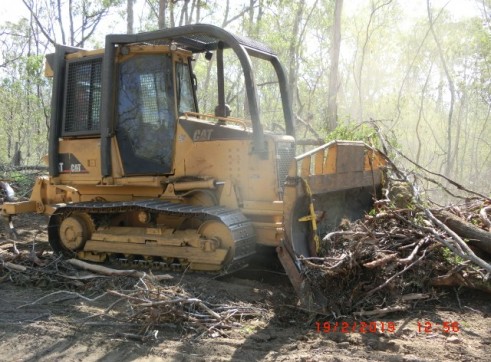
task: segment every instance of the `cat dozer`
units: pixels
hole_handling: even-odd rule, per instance
[[[52,101],[49,140],[49,176],[38,177],[29,201],[5,203],[1,211],[5,217],[27,212],[49,214],[48,232],[50,245],[57,252],[88,261],[103,262],[109,259],[154,268],[185,268],[198,271],[227,272],[243,266],[256,251],[257,245],[274,247],[285,270],[302,300],[311,303],[299,258],[316,256],[320,235],[335,228],[343,218],[357,219],[370,209],[381,186],[384,162],[379,153],[361,142],[333,141],[300,155],[296,153],[295,128],[286,74],[276,55],[265,45],[211,25],[198,24],[138,34],[106,36],[104,49],[89,50],[57,45],[55,53],[47,56],[46,74],[53,77]],[[274,132],[266,130],[261,122],[260,99],[253,64],[267,64],[278,87],[282,113],[275,122],[284,124]],[[241,69],[247,118],[234,118],[226,101],[227,78],[225,70],[230,53]],[[200,82],[192,69],[198,55],[216,62],[216,82]],[[196,89],[209,86],[199,91],[217,95],[214,113],[206,114],[199,111]]]

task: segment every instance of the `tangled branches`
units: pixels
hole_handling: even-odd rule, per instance
[[[324,237],[318,258],[303,258],[305,274],[310,283],[326,297],[327,303],[326,308],[336,316],[345,315],[378,315],[409,308],[414,301],[436,298],[434,286],[464,286],[491,292],[491,238],[489,216],[491,199],[481,194],[468,189],[447,177],[432,172],[418,165],[389,144],[374,124],[385,154],[393,154],[415,167],[410,171],[402,171],[389,157],[385,156],[388,166],[388,180],[382,200],[377,200],[373,210],[361,220],[351,223],[345,220],[341,222],[339,228]],[[437,185],[452,196],[465,201],[461,206],[440,207],[428,198],[422,181]],[[450,186],[459,192],[450,191]]]
[[[200,335],[222,336],[233,328],[240,327],[245,320],[269,318],[269,311],[259,306],[240,302],[230,302],[223,299],[217,299],[212,295],[205,295],[198,298],[191,291],[169,274],[156,275],[138,270],[119,270],[71,259],[67,260],[57,258],[50,253],[34,253],[23,250],[24,244],[20,243],[19,253],[3,252],[0,256],[0,282],[8,280],[21,285],[30,286],[34,285],[55,287],[57,291],[48,293],[42,297],[21,307],[26,307],[41,303],[52,303],[57,300],[80,299],[90,304],[101,303],[104,311],[89,316],[82,321],[81,325],[95,323],[93,319],[110,318],[116,326],[125,323],[138,329],[138,334],[123,333],[124,337],[142,340],[150,339],[158,328],[169,323]],[[3,244],[4,250],[10,248],[9,244]],[[32,254],[37,258],[35,263]]]
[[[130,320],[144,326],[142,331],[145,335],[154,327],[164,323],[180,324],[185,328],[199,331],[203,334],[224,335],[224,331],[236,327],[240,327],[243,320],[264,316],[267,312],[265,309],[244,304],[214,304],[192,296],[180,286],[163,286],[157,283],[151,278],[142,278],[133,290],[124,292],[111,290],[108,293],[119,298],[114,305],[123,301],[129,303],[131,312],[126,316]]]
[[[323,238],[321,255],[326,257],[303,258],[307,278],[318,290],[322,290],[328,301],[328,309],[336,315],[356,314],[385,308],[386,312],[408,307],[408,302],[421,299],[429,299],[434,292],[433,287],[437,285],[463,285],[491,292],[491,284],[485,269],[461,258],[453,253],[441,243],[441,239],[449,242],[449,236],[446,231],[432,226],[425,217],[424,210],[389,208],[350,224],[348,230],[334,231]]]

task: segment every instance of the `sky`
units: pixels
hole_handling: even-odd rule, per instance
[[[476,0],[430,0],[430,3],[433,8],[439,9],[445,6],[456,18],[465,18],[479,15],[479,9],[476,3]],[[399,2],[406,10],[409,17],[424,17],[427,13],[426,0],[404,0]],[[361,6],[366,6],[369,4],[369,0],[344,0],[343,7],[343,11],[347,14],[354,13]],[[378,0],[377,3],[382,1]]]
[[[22,16],[28,17],[28,12],[23,4],[22,0],[10,0],[8,6],[6,6],[6,0],[3,0],[3,4],[0,8],[0,23],[3,23],[7,21],[15,22],[19,20]]]

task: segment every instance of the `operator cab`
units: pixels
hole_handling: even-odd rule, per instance
[[[115,133],[125,175],[164,175],[173,173],[172,161],[177,119],[186,112],[197,112],[197,102],[192,80],[192,70],[190,62],[193,53],[179,49],[172,51],[169,46],[131,45],[120,48],[117,56],[116,81]],[[97,136],[100,130],[102,67],[102,55],[83,51],[67,56],[72,58],[67,65],[67,85],[64,97],[65,108],[63,113],[62,134],[63,138],[83,138]]]
[[[71,156],[60,151],[66,139],[100,138],[100,160],[90,159],[89,166],[99,168],[102,184],[114,182],[112,177],[173,175],[177,166],[173,164],[176,150],[176,133],[179,120],[192,114],[203,120],[198,111],[195,89],[195,81],[191,66],[193,55],[203,53],[207,59],[209,54],[216,54],[217,99],[214,124],[228,126],[235,121],[229,117],[230,111],[225,101],[224,49],[231,49],[239,62],[243,79],[244,108],[250,121],[247,127],[247,138],[251,140],[249,153],[265,160],[270,154],[260,118],[258,92],[251,59],[270,62],[277,76],[286,135],[294,136],[293,117],[284,70],[275,54],[267,47],[252,40],[234,35],[220,28],[208,25],[194,25],[139,34],[107,35],[105,49],[90,51],[56,44],[56,52],[48,57],[49,67],[53,76],[53,97],[49,141],[49,173],[52,178],[68,171],[58,168],[59,164],[67,165],[74,162],[63,159]],[[76,159],[77,166],[84,163]]]
[[[120,57],[117,82],[118,86],[117,98],[116,135],[125,175],[154,174],[171,174],[173,170],[173,157],[174,141],[178,116],[186,112],[197,112],[195,93],[191,81],[191,67],[185,54],[170,53],[168,47],[149,47],[124,47],[126,55]]]

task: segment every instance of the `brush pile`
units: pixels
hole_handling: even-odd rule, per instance
[[[338,316],[352,314],[360,316],[367,315],[381,315],[389,312],[408,309],[414,301],[436,298],[434,286],[466,286],[491,292],[491,283],[489,279],[489,269],[485,269],[486,260],[482,259],[481,266],[470,260],[460,245],[453,241],[449,232],[433,224],[422,209],[384,206],[375,213],[353,223],[343,224],[343,230],[334,231],[325,236],[322,242],[320,254],[322,257],[303,260],[306,271],[306,276],[317,291],[321,291],[326,298],[327,309]],[[486,207],[488,202],[477,201],[468,205],[464,212],[472,220],[476,220],[476,211]],[[457,249],[462,255],[453,252],[451,248]],[[485,253],[476,250],[483,258]],[[451,208],[446,212],[455,210]]]
[[[389,152],[413,167],[412,171],[402,172],[387,156],[388,170],[388,180],[384,194],[385,198],[375,202],[374,209],[362,219],[354,222],[342,220],[338,229],[324,236],[317,257],[302,259],[305,274],[316,293],[317,304],[336,317],[350,315],[357,317],[382,315],[395,311],[407,310],[421,301],[438,299],[437,286],[461,286],[491,292],[491,201],[489,197],[472,191],[440,174],[433,173],[416,164],[397,150],[392,147]],[[442,207],[431,201],[424,190],[432,184],[455,200],[462,199],[461,204]],[[389,153],[387,144],[381,136],[385,154]]]

